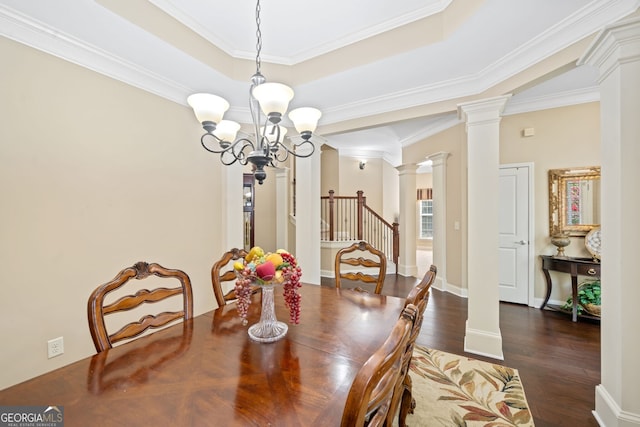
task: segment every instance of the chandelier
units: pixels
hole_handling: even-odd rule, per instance
[[[237,162],[243,165],[251,163],[255,179],[261,185],[266,177],[265,166],[275,166],[280,162],[286,161],[290,155],[303,158],[311,156],[315,150],[315,146],[310,139],[316,128],[321,112],[315,108],[305,107],[292,110],[288,115],[299,135],[302,141],[297,144],[292,143],[291,148],[284,144],[284,140],[287,130],[280,123],[294,94],[291,88],[281,83],[267,82],[265,77],[260,73],[261,61],[262,37],[260,27],[260,0],[258,0],[256,7],[256,34],[257,38],[256,49],[256,72],[251,78],[251,84],[249,92],[249,104],[253,125],[253,135],[249,138],[242,137],[236,138],[241,126],[237,122],[223,119],[223,115],[229,108],[229,103],[220,96],[204,93],[197,93],[189,96],[187,102],[193,109],[196,117],[206,131],[201,138],[201,144],[209,152],[219,154],[222,163],[227,166]],[[297,149],[307,145],[302,151]]]

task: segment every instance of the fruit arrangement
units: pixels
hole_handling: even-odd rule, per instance
[[[273,253],[266,253],[260,246],[254,246],[245,257],[244,261],[236,261],[233,266],[237,276],[235,289],[237,300],[238,313],[243,320],[243,324],[247,323],[246,317],[251,300],[251,284],[266,285],[282,284],[285,303],[290,313],[290,323],[298,325],[300,318],[300,309],[301,295],[297,292],[300,287],[301,268],[297,264],[295,257],[284,249],[280,249]]]

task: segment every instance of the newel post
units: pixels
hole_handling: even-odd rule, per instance
[[[331,241],[335,241],[334,232],[334,190],[329,190],[329,240]]]
[[[392,255],[393,257],[393,261],[396,267],[396,277],[398,273],[398,263],[400,246],[399,239],[399,223],[395,221],[392,225],[393,241],[393,251]]]
[[[363,210],[366,199],[363,195],[363,191],[359,190],[357,193],[357,239],[362,241],[363,237]]]

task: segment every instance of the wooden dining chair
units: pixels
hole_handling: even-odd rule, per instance
[[[412,304],[417,306],[419,301],[426,298],[431,286],[434,282],[437,275],[437,267],[432,264],[429,269],[425,274],[422,279],[417,285],[413,287],[406,298],[405,305]]]
[[[341,288],[342,280],[358,281],[368,284],[375,283],[374,294],[381,294],[383,287],[386,274],[386,255],[365,241],[359,241],[338,251],[335,258],[335,280],[336,288]],[[362,290],[359,286],[356,290]]]
[[[151,340],[144,342],[140,341],[138,345],[128,346],[127,351],[117,356],[110,352],[103,351],[92,357],[87,375],[87,389],[92,393],[99,396],[110,391],[129,388],[147,383],[150,375],[170,368],[171,364],[178,359],[190,348],[193,336],[193,320],[187,320],[182,323],[182,329],[172,329],[169,334],[163,336],[157,335]]]
[[[420,333],[424,314],[428,302],[430,286],[434,283],[437,273],[437,266],[431,265],[421,281],[409,292],[405,302],[405,307],[414,305],[417,309],[414,323],[403,358],[401,373],[398,379],[392,400],[391,407],[387,417],[387,426],[393,425],[393,419],[397,413],[398,419],[398,426],[402,427],[406,426],[406,418],[408,414],[413,413],[416,403],[412,395],[412,381],[409,373],[409,369],[416,341]]]
[[[98,287],[91,294],[87,304],[89,328],[96,350],[100,352],[112,348],[113,344],[121,341],[133,339],[148,330],[160,328],[179,319],[186,320],[193,317],[193,299],[190,279],[186,273],[180,270],[165,268],[155,263],[138,262],[134,266],[126,268],[119,272],[114,279]],[[149,314],[145,315],[138,320],[126,324],[110,335],[105,320],[105,316],[138,308],[147,308],[147,304],[156,303],[178,297],[182,297],[181,309],[176,311],[164,311],[156,315]],[[157,276],[161,278],[171,278],[179,280],[179,286],[173,287],[158,287],[151,290],[137,287],[137,291],[133,291],[132,279],[142,280],[151,276]],[[131,293],[119,297],[113,302],[105,302],[107,295],[115,291],[119,294],[127,292]]]
[[[384,425],[392,402],[393,393],[402,367],[403,358],[415,319],[417,307],[410,305],[405,307],[386,341],[368,359],[356,375],[348,394],[341,422],[341,427],[354,427],[367,426],[371,427]]]
[[[233,268],[233,263],[239,260],[243,260],[247,253],[244,249],[233,248],[225,253],[220,259],[213,264],[211,271],[211,277],[214,294],[219,307],[223,306],[230,302],[234,302],[237,298],[235,292],[235,288],[236,274]],[[259,291],[259,286],[252,286],[252,294]]]

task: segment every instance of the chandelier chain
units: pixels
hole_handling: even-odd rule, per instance
[[[260,16],[261,7],[260,6],[260,1],[257,1],[256,8],[256,36],[257,40],[256,45],[256,70],[259,75],[260,71],[261,65],[261,60],[260,56],[262,47],[262,36],[260,26],[261,21]]]

